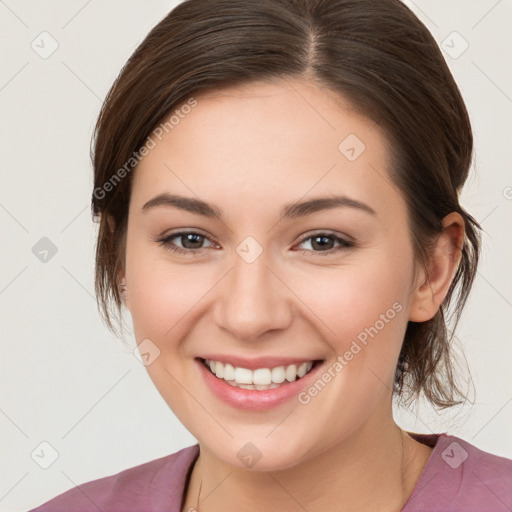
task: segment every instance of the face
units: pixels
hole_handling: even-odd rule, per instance
[[[313,84],[296,80],[292,82],[260,83],[196,96],[197,104],[162,136],[135,170],[129,210],[125,267],[127,307],[131,313],[137,343],[147,352],[147,370],[159,392],[187,429],[216,458],[239,468],[248,467],[246,455],[261,456],[256,469],[273,470],[295,465],[366,432],[375,431],[391,418],[391,391],[396,363],[409,317],[415,270],[406,203],[389,179],[387,141],[374,123],[356,113],[343,98]],[[213,368],[233,383],[210,373],[204,359],[226,363]],[[260,389],[239,388],[247,379],[257,382]],[[297,379],[293,364],[302,369],[310,372]]]

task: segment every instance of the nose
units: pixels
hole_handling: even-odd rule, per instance
[[[271,331],[286,329],[291,324],[293,311],[292,304],[293,294],[286,285],[282,276],[268,265],[268,261],[264,253],[250,264],[237,254],[235,254],[233,267],[217,290],[218,295],[215,301],[215,321],[219,327],[228,331],[238,340],[253,341]]]

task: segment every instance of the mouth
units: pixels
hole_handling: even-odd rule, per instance
[[[195,362],[204,383],[211,393],[222,402],[241,411],[254,412],[264,412],[296,399],[303,390],[313,385],[321,374],[326,362],[326,359],[299,359],[270,357],[248,358],[210,354],[207,358],[196,357]]]
[[[284,387],[292,383],[302,379],[325,361],[319,359],[266,367],[260,367],[252,369],[241,366],[235,366],[229,363],[219,361],[211,359],[198,358],[208,371],[219,380],[235,388],[248,390],[263,391]]]

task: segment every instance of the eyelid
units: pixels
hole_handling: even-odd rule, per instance
[[[298,243],[300,243],[305,240],[312,237],[320,235],[332,236],[333,237],[344,241],[348,243],[354,243],[355,245],[355,240],[351,237],[345,234],[340,233],[327,229],[321,230],[323,229],[318,229],[309,232],[302,236]]]
[[[156,238],[155,241],[159,243],[166,249],[178,253],[188,255],[199,255],[203,250],[211,247],[220,245],[214,238],[207,234],[202,230],[198,228],[180,228]],[[334,238],[339,244],[338,246],[324,251],[318,251],[302,249],[297,250],[303,254],[326,255],[334,254],[357,245],[352,237],[325,229],[319,229],[305,234],[295,243],[293,247],[301,244],[305,241],[320,235]],[[212,246],[193,249],[182,248],[170,242],[171,239],[188,234],[196,234],[202,236],[212,244]]]
[[[353,238],[333,232],[329,230],[316,230],[315,232],[311,232],[303,236],[295,245],[301,245],[305,241],[321,235],[332,238],[340,245],[324,251],[316,251],[304,249],[299,249],[296,251],[305,255],[326,256],[337,254],[344,251],[352,248],[356,246],[356,244]]]
[[[217,241],[211,235],[204,231],[198,228],[179,228],[173,231],[166,232],[157,238],[157,240],[163,240],[175,237],[179,235],[194,234],[200,235],[217,245],[219,245]]]
[[[197,249],[189,249],[180,247],[170,242],[171,239],[189,234],[194,234],[202,236],[212,244],[212,246],[217,246],[219,245],[214,238],[207,234],[202,230],[198,228],[180,228],[178,229],[164,234],[155,238],[154,241],[163,246],[163,248],[172,252],[189,256],[200,255],[204,249],[208,249],[210,247],[205,247]]]

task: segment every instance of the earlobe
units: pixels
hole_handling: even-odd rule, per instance
[[[443,229],[438,238],[432,255],[429,262],[428,276],[425,271],[420,272],[420,277],[413,292],[414,295],[409,312],[409,320],[416,322],[428,321],[435,316],[446,296],[455,275],[462,256],[462,250],[464,239],[464,220],[458,212],[452,212],[443,219]]]

